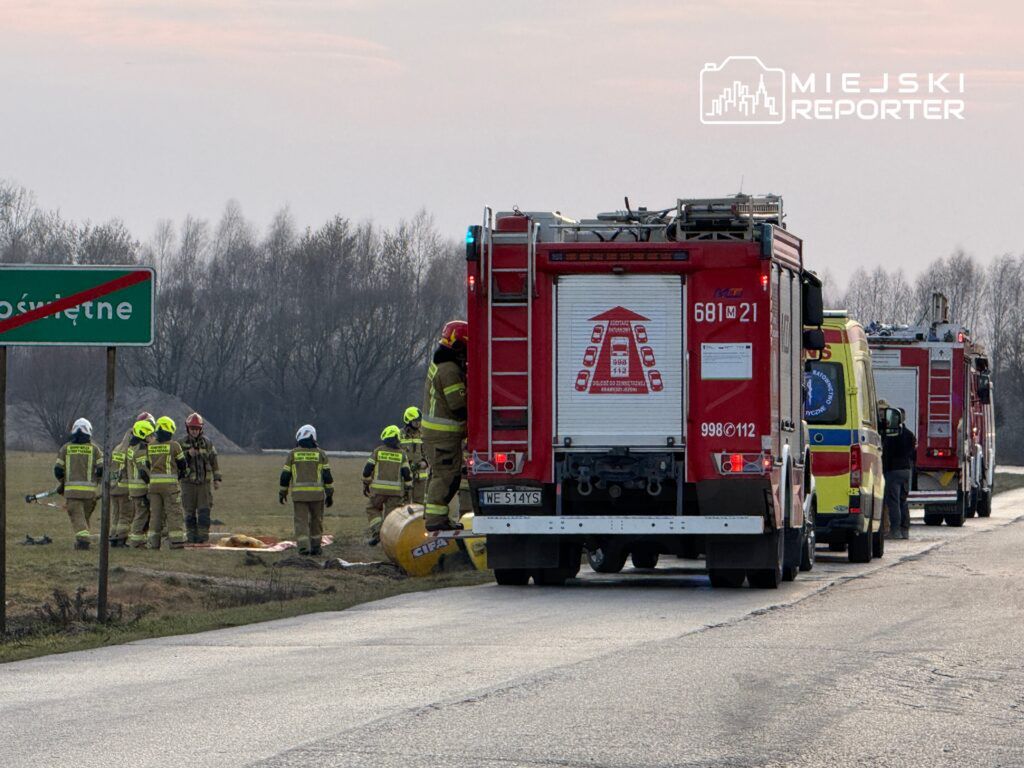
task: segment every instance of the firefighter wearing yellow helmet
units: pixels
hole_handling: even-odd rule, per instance
[[[383,429],[380,436],[381,442],[369,456],[362,473],[363,493],[368,499],[366,510],[368,523],[368,545],[375,546],[379,543],[381,526],[385,517],[394,509],[400,506],[410,490],[412,482],[412,474],[408,458],[402,449],[401,440],[401,431],[397,425],[389,425]]]
[[[147,445],[145,462],[139,468],[147,484],[147,493],[150,509],[147,545],[149,549],[160,549],[163,530],[166,524],[168,542],[171,549],[184,549],[185,539],[181,501],[180,480],[184,475],[187,467],[183,450],[178,442],[172,438],[177,428],[174,421],[165,415],[156,421],[155,439]]]
[[[412,486],[409,499],[414,503],[423,504],[426,486],[429,476],[429,468],[425,457],[421,432],[422,415],[420,409],[415,406],[409,406],[405,411],[403,416],[404,426],[401,433],[400,440],[401,446],[409,462],[412,475]]]
[[[96,504],[98,484],[102,478],[103,466],[103,452],[92,440],[92,425],[86,418],[79,418],[73,424],[68,442],[60,447],[54,469],[54,475],[59,482],[59,492],[65,497],[65,506],[74,530],[75,541],[74,548],[85,550],[90,548],[90,519]]]
[[[423,448],[430,473],[425,495],[425,523],[428,531],[460,529],[461,525],[449,519],[449,505],[458,490],[461,477],[462,457],[462,442],[466,435],[467,400],[466,373],[468,326],[465,321],[450,321],[445,326],[429,367],[425,384],[422,423]]]
[[[133,548],[141,548],[146,545],[150,510],[149,506],[147,481],[143,477],[148,445],[155,433],[155,417],[143,412],[133,426],[125,455],[126,484],[133,514],[126,545]]]

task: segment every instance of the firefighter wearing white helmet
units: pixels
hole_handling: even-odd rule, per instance
[[[466,435],[467,400],[466,377],[468,326],[465,321],[450,321],[445,326],[429,367],[425,384],[422,423],[423,446],[430,473],[425,495],[425,524],[428,531],[461,529],[461,525],[449,519],[449,505],[458,490],[461,477],[462,457],[462,442]]]
[[[363,493],[369,500],[366,509],[368,524],[368,545],[375,546],[380,542],[380,530],[385,518],[391,511],[400,506],[410,490],[412,482],[412,474],[408,458],[401,446],[401,431],[397,425],[389,425],[383,429],[380,436],[381,442],[369,456],[362,473]]]
[[[410,502],[420,504],[424,502],[425,491],[429,475],[429,469],[424,452],[421,430],[422,415],[420,409],[415,406],[409,406],[405,411],[403,416],[404,426],[401,433],[400,440],[401,446],[409,462],[412,475],[412,485],[410,495]]]
[[[222,479],[219,468],[218,457],[214,444],[203,433],[205,422],[201,415],[195,412],[188,415],[185,422],[187,434],[182,444],[186,459],[187,467],[186,474],[182,481],[182,497],[187,541],[195,543],[208,542],[214,489],[218,489]]]
[[[90,521],[96,502],[103,470],[103,452],[92,440],[93,426],[86,418],[79,418],[73,424],[68,442],[61,446],[53,471],[59,483],[59,492],[64,496],[66,509],[74,530],[75,549],[88,550],[90,545]]]
[[[300,554],[309,555],[321,555],[324,507],[333,506],[333,478],[326,453],[318,446],[316,429],[311,425],[307,424],[300,427],[295,434],[296,445],[288,455],[280,476],[279,501],[283,506],[291,489],[294,512],[294,526]]]

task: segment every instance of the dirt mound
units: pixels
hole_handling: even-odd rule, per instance
[[[135,416],[142,411],[148,411],[158,416],[169,415],[178,425],[178,438],[185,434],[184,419],[195,409],[177,397],[149,387],[120,387],[115,402],[115,418],[113,426],[113,440],[118,441],[134,422]],[[9,450],[40,451],[54,451],[58,448],[49,437],[36,415],[27,403],[16,401],[8,404],[7,415],[7,446]],[[204,432],[214,443],[219,453],[228,454],[244,453],[243,449],[223,434],[207,418]],[[103,408],[101,404],[95,413],[83,415],[93,423],[95,440],[101,441],[104,427]]]

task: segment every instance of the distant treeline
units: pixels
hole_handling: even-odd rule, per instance
[[[279,213],[262,236],[232,202],[216,224],[190,217],[178,226],[162,221],[151,240],[139,243],[118,219],[98,225],[65,221],[57,212],[41,210],[28,190],[0,182],[0,260],[8,263],[150,263],[158,269],[158,342],[149,349],[126,350],[121,358],[124,380],[170,393],[195,406],[241,446],[282,446],[290,444],[296,425],[314,422],[328,447],[368,445],[384,424],[398,420],[405,405],[420,402],[425,365],[442,322],[464,313],[464,265],[459,244],[440,235],[426,212],[389,229],[336,217],[318,228],[298,231],[287,211]],[[940,290],[949,298],[952,317],[968,326],[988,347],[994,375],[1000,460],[1024,464],[1024,256],[1000,255],[986,265],[958,251],[934,261],[912,282],[899,270],[858,270],[843,286],[824,274],[827,306],[847,309],[859,321],[914,323],[926,317],[932,291]],[[102,388],[101,350],[19,349],[11,366],[15,396],[37,405],[58,440],[64,425],[99,399]]]
[[[189,217],[178,226],[162,221],[150,241],[140,243],[118,219],[101,225],[67,222],[56,212],[40,210],[28,190],[0,183],[0,261],[9,263],[148,264],[157,267],[157,340],[151,348],[125,349],[119,357],[121,381],[166,391],[193,405],[241,446],[290,446],[297,425],[313,422],[327,447],[364,446],[375,440],[382,426],[399,420],[406,405],[420,403],[426,365],[439,329],[447,319],[464,314],[464,264],[458,242],[442,237],[425,211],[390,228],[337,216],[318,228],[299,231],[287,211],[280,212],[262,235],[231,202],[217,224]],[[57,440],[64,424],[80,412],[100,407],[103,363],[99,349],[15,349],[11,363],[13,396],[37,404]]]

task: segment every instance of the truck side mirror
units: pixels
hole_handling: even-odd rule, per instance
[[[812,329],[807,329],[803,331],[803,346],[806,350],[815,351],[820,351],[825,349],[826,345],[824,333],[819,327]]]
[[[805,282],[803,289],[803,324],[806,326],[820,326],[824,321],[823,294],[821,285],[812,283]]]
[[[988,373],[980,375],[977,389],[978,397],[981,403],[987,405],[991,403],[991,382]]]
[[[903,418],[901,413],[898,409],[889,407],[882,410],[881,429],[884,435],[895,435],[899,433],[903,425]]]

